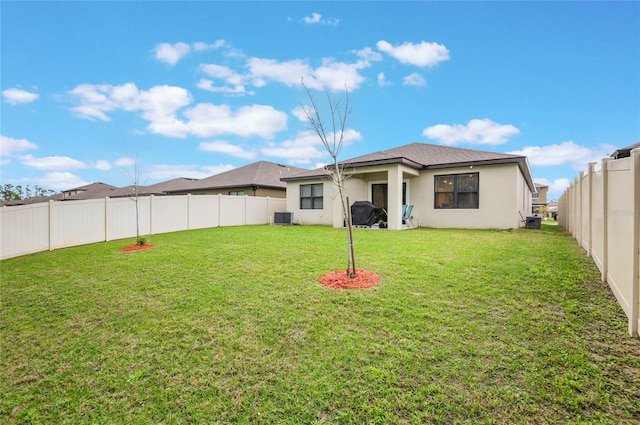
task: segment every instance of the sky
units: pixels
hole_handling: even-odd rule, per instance
[[[300,113],[309,102],[302,80],[326,114],[326,97],[343,103],[348,89],[349,109],[345,142],[339,160],[419,142],[527,156],[536,182],[550,186],[549,199],[556,199],[581,171],[617,149],[640,141],[640,2],[241,2],[25,2],[0,1],[1,35],[0,183],[44,188],[60,191],[99,181],[120,187],[134,183],[135,167],[139,168],[140,184],[152,184],[178,177],[202,178],[262,160],[315,169],[331,159]]]

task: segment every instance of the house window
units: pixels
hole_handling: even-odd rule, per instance
[[[309,184],[300,186],[300,209],[323,209],[323,184],[321,183],[319,184]]]
[[[243,191],[229,191],[229,195],[234,196],[244,196],[245,194],[245,192]]]
[[[535,199],[539,198],[539,192],[537,191],[533,192],[532,193],[532,198],[537,198]]]
[[[479,173],[448,175],[435,176],[435,209],[475,209],[479,208]]]

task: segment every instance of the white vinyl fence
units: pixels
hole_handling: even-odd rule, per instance
[[[105,198],[95,200],[50,202],[29,205],[0,208],[0,225],[1,241],[0,260],[41,251],[111,240],[136,237],[136,202],[131,198]],[[178,231],[213,227],[270,224],[276,211],[285,211],[286,199],[263,197],[212,195],[179,195],[175,196],[151,196],[138,198],[139,235],[148,235]]]
[[[580,245],[592,258],[601,273],[601,279],[609,285],[629,320],[629,335],[639,335],[640,323],[640,149],[634,149],[628,158],[616,159],[608,158],[602,159],[601,164],[589,163],[587,171],[581,173],[559,199],[559,224],[573,235]]]

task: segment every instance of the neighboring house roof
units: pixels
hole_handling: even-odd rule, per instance
[[[286,189],[286,185],[281,179],[307,170],[301,168],[264,161],[259,161],[254,163],[202,179],[190,182],[181,187],[169,190],[167,190],[168,193],[215,189],[253,186],[265,188]]]
[[[180,189],[188,186],[194,182],[198,181],[198,179],[192,178],[179,177],[168,181],[146,186],[138,186],[138,196],[161,195],[165,195],[171,191]],[[128,186],[114,189],[105,195],[113,198],[120,197],[127,197],[135,195],[135,185],[130,185]]]
[[[74,200],[95,199],[105,197],[110,190],[117,189],[116,187],[111,185],[99,182],[95,182],[90,184],[62,191],[63,196],[65,197],[61,200]]]
[[[550,187],[548,185],[544,185],[539,183],[535,183],[535,187],[538,188],[546,188]]]
[[[63,193],[59,193],[49,196],[43,196],[31,197],[19,200],[12,200],[4,201],[0,200],[0,206],[14,206],[34,204],[43,202],[47,202],[52,200],[57,201],[63,200]]]
[[[535,187],[526,156],[499,153],[435,145],[416,142],[393,149],[376,152],[339,162],[340,167],[352,168],[399,163],[419,170],[459,167],[477,165],[484,165],[504,163],[518,163],[529,187],[533,191]],[[285,181],[317,178],[326,176],[327,172],[325,168],[312,170],[290,177],[282,179]]]
[[[631,156],[630,155],[631,150],[638,148],[640,148],[640,142],[639,142],[623,148],[621,148],[613,152],[610,156],[611,157],[615,159],[619,159],[627,157]]]

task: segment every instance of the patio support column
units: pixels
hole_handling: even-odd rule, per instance
[[[388,228],[391,230],[398,230],[402,229],[402,172],[399,165],[392,165],[388,171]]]

